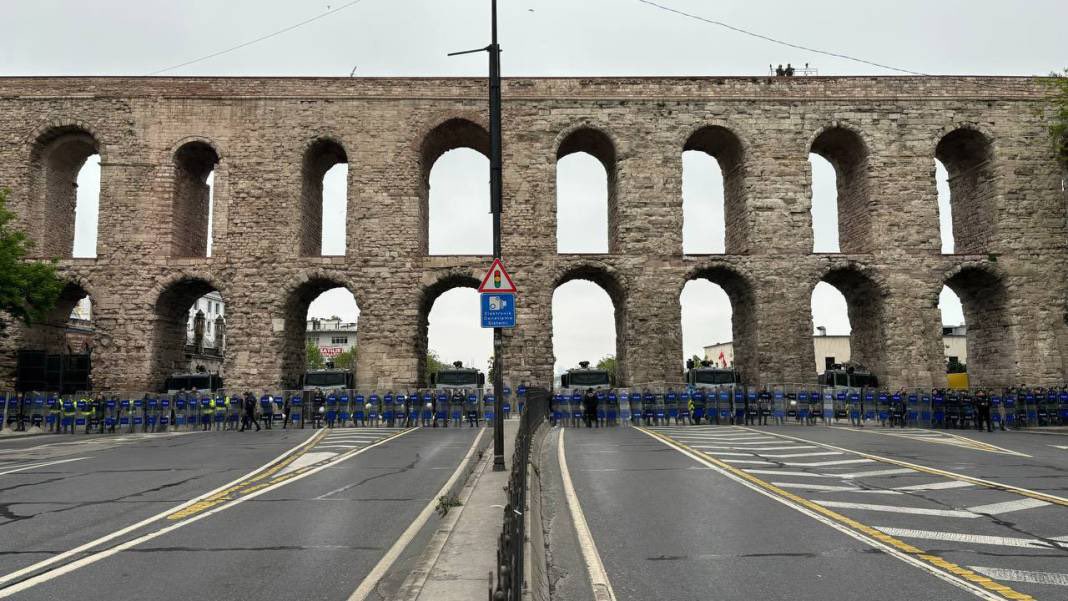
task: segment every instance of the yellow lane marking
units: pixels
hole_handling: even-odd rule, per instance
[[[926,429],[911,431],[902,431],[898,432],[856,428],[844,426],[830,426],[836,428],[864,434],[874,434],[937,444],[941,444],[1000,454],[1031,458],[1034,456],[1015,451],[952,433]]]
[[[863,452],[824,443],[773,432],[763,432],[769,435],[789,440],[817,445],[829,449],[841,451],[885,463],[899,466],[929,474],[967,482],[990,489],[999,490],[1068,507],[1068,498],[1058,496],[1002,483],[982,479],[957,473]],[[744,430],[759,431],[746,427],[739,427]]]
[[[279,472],[314,449],[329,433],[329,429],[323,429],[312,437],[301,451],[292,454],[257,474],[183,509],[168,515],[166,519],[173,521],[184,519],[240,497],[264,488],[290,479],[328,461],[336,461],[361,448],[354,448],[350,452],[339,454],[319,462],[298,468],[281,475],[275,476]],[[402,430],[375,442],[376,445],[399,436],[411,430]]]
[[[785,490],[735,467],[721,461],[712,456],[659,433],[639,426],[640,431],[660,440],[668,445],[684,451],[697,458],[774,495],[847,527],[857,533],[891,547],[909,556],[920,560],[929,566],[953,577],[959,578],[993,593],[1005,599],[1016,601],[1034,600],[1032,596],[1014,590],[985,576],[936,556],[869,526]]]

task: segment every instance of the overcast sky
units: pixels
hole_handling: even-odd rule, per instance
[[[661,0],[661,4],[786,41],[928,74],[1041,74],[1066,66],[1062,25],[1068,21],[1068,3],[1058,0],[1020,2],[903,0],[893,3],[818,1],[803,4],[752,0]],[[664,11],[637,0],[500,0],[504,75],[748,75],[765,73],[770,63],[812,64],[822,75],[893,74],[881,68],[785,47]],[[5,4],[5,36],[0,46],[0,73],[7,75],[143,75],[235,46],[343,6],[348,2],[305,2],[270,0],[189,1],[45,0]],[[486,44],[489,6],[487,0],[363,0],[357,4],[262,42],[166,73],[176,75],[325,75],[390,76],[485,75],[485,56],[446,58],[445,53]],[[442,157],[432,173],[431,247],[437,253],[486,252],[489,247],[486,159],[471,151],[455,151]],[[576,281],[554,295],[554,338],[559,369],[614,353],[614,330],[608,296],[591,284]],[[604,174],[592,157],[576,155],[559,164],[560,215],[568,217],[559,232],[561,250],[596,250],[604,245]],[[722,184],[715,161],[689,152],[684,158],[684,241],[687,252],[722,251]],[[431,345],[444,359],[483,362],[490,353],[489,338],[477,329],[477,296],[463,289],[441,297],[431,315]],[[729,304],[721,290],[705,282],[693,282],[682,293],[685,355],[698,353],[704,345],[730,339]],[[822,159],[813,160],[815,237],[818,251],[836,249],[835,221],[833,172]],[[832,334],[849,332],[843,299],[823,284],[813,296],[814,325],[825,325]],[[356,317],[352,299],[330,292],[310,310],[313,315]],[[338,214],[343,206],[344,168],[337,168],[327,176],[326,214]],[[81,205],[78,212],[78,255],[91,254],[93,210]],[[328,252],[337,252],[343,237],[343,221],[326,219],[333,228],[323,233]],[[80,195],[91,195],[100,173],[91,163],[80,178]],[[943,294],[944,323],[963,322],[958,302]],[[469,208],[452,221],[439,220],[434,214],[447,206]],[[944,172],[939,172],[940,198],[945,202]]]

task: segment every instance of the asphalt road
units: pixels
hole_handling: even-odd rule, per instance
[[[20,599],[302,599],[347,599],[454,472],[474,441],[477,429],[339,429],[314,437],[312,429],[251,433],[220,432],[92,438],[41,437],[0,443],[0,595]],[[117,537],[48,565],[39,565],[58,555],[117,532]],[[182,509],[182,504],[226,485],[226,489]],[[124,533],[123,529],[154,516],[160,518]],[[247,474],[270,464],[266,470],[249,479]],[[308,442],[278,462],[280,455]]]
[[[543,464],[549,473],[545,504],[558,507],[567,505],[559,481],[557,438],[563,432],[565,456],[575,491],[616,599],[936,599],[1068,599],[1068,507],[1044,499],[1043,493],[1064,497],[1068,476],[1068,437],[1009,433],[942,432],[797,426],[792,425],[749,428],[694,426],[649,428],[652,435],[633,427],[553,430]],[[552,566],[557,594],[570,599],[590,598],[582,556],[562,548],[578,544],[568,526],[566,535],[550,532],[550,557],[569,564]],[[1032,491],[1034,495],[973,483],[969,479],[991,480]],[[850,452],[856,451],[916,465],[909,467]],[[962,477],[947,476],[934,470],[947,470]],[[560,528],[558,514],[549,529]]]

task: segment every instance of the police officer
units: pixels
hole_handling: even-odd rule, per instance
[[[823,417],[823,404],[821,394],[817,392],[812,392],[809,394],[808,405],[808,414],[807,421],[808,425],[815,425],[818,419]]]
[[[322,425],[324,414],[325,396],[321,389],[317,388],[314,393],[312,400],[312,410],[313,428],[317,429],[323,426]],[[270,427],[268,424],[268,430]]]
[[[976,412],[976,429],[982,431],[984,422],[986,425],[986,432],[992,432],[991,409],[991,400],[984,388],[977,391],[974,399]]]
[[[477,394],[472,393],[466,396],[467,405],[465,410],[467,421],[469,427],[478,427],[480,423],[479,406],[478,398]]]
[[[454,427],[460,427],[462,424],[462,418],[461,418],[466,396],[466,390],[458,389],[454,389],[450,398],[449,405],[449,417],[451,417]],[[448,426],[448,418],[445,425]]]
[[[760,392],[758,399],[758,406],[759,412],[757,416],[757,425],[768,425],[768,417],[771,413],[772,396],[765,385]]]
[[[67,433],[68,427],[71,434],[74,434],[74,429],[76,410],[76,406],[74,400],[69,398],[62,401],[62,432]]]
[[[200,411],[201,415],[202,431],[206,431],[210,430],[211,424],[214,414],[215,399],[209,396],[205,396],[200,399]]]
[[[707,409],[706,400],[707,396],[705,391],[699,388],[693,390],[690,396],[692,405],[691,410],[691,423],[694,425],[700,425],[702,420],[705,416]]]
[[[584,419],[587,428],[592,428],[597,421],[597,398],[593,388],[587,388],[583,396],[582,405],[583,403]]]

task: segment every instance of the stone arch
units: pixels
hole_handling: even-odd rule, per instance
[[[987,252],[995,231],[998,189],[998,179],[995,167],[995,150],[992,136],[973,124],[960,124],[942,135],[935,146],[935,158],[944,165],[949,175],[950,201],[956,254],[981,254]]]
[[[598,160],[604,168],[607,179],[607,198],[608,254],[617,253],[619,248],[618,239],[618,211],[617,188],[618,174],[617,163],[618,159],[617,144],[613,137],[603,128],[584,122],[567,129],[558,136],[556,143],[556,162],[575,153],[586,153]]]
[[[150,387],[161,388],[171,374],[186,370],[185,353],[187,342],[187,322],[190,308],[197,299],[213,291],[218,291],[225,303],[226,297],[225,291],[210,275],[194,272],[180,272],[172,275],[162,280],[153,287],[147,298],[154,298],[150,313],[154,321],[153,344],[151,351],[151,366],[148,380]]]
[[[836,122],[819,130],[810,140],[809,153],[821,156],[833,166],[836,174],[839,241],[841,252],[847,254],[861,254],[870,252],[872,247],[869,165],[871,155],[870,146],[859,129]]]
[[[683,152],[690,151],[705,152],[718,162],[723,177],[724,203],[725,254],[746,254],[749,249],[749,225],[746,183],[746,159],[748,146],[734,130],[723,125],[711,124],[701,126],[690,133],[683,145]]]
[[[323,180],[327,172],[336,165],[349,163],[348,155],[343,144],[336,137],[322,136],[314,139],[305,147],[302,159],[302,171],[301,198],[299,222],[301,226],[300,235],[300,252],[302,256],[321,256],[323,217]]]
[[[323,293],[336,288],[345,288],[356,299],[358,308],[357,288],[342,275],[321,271],[302,274],[286,291],[283,301],[284,332],[281,373],[283,382],[291,386],[297,386],[306,368],[306,341],[307,317],[310,304]]]
[[[943,276],[942,283],[949,288],[959,297],[964,313],[967,331],[968,365],[970,385],[988,387],[1001,387],[1015,384],[1018,359],[1014,335],[1014,327],[1009,309],[1010,299],[1005,277],[989,264],[969,262],[955,266]],[[937,295],[932,301],[937,308],[938,300]]]
[[[207,180],[222,159],[214,144],[201,138],[189,138],[181,142],[173,154],[173,181],[171,215],[171,257],[207,257],[209,244],[210,198],[211,190]]]
[[[73,256],[75,213],[77,202],[77,177],[87,159],[95,154],[103,156],[103,146],[96,135],[86,125],[76,122],[56,122],[38,130],[31,144],[30,165],[29,200],[26,214],[29,220],[28,227],[36,244],[36,253],[45,257],[68,258]]]
[[[851,362],[861,364],[873,372],[881,381],[885,381],[889,367],[885,329],[886,303],[889,287],[876,271],[854,262],[829,265],[824,269],[812,286],[822,281],[836,288],[845,298],[851,331],[850,338]]]
[[[481,283],[478,277],[467,271],[457,270],[439,276],[429,284],[424,286],[420,295],[418,310],[418,326],[414,348],[417,354],[417,387],[424,387],[428,384],[425,380],[426,365],[429,337],[429,317],[435,303],[440,296],[449,291],[458,288],[466,288],[477,289]]]
[[[583,263],[569,266],[558,271],[553,280],[548,304],[552,307],[552,294],[561,286],[574,280],[585,280],[593,283],[606,292],[613,305],[616,337],[617,385],[625,386],[629,381],[629,368],[627,360],[628,339],[627,334],[627,319],[628,283],[613,268],[597,263]]]
[[[678,299],[687,282],[704,279],[722,288],[727,295],[731,305],[732,313],[731,322],[732,326],[735,367],[741,375],[743,382],[753,381],[760,374],[759,329],[755,288],[752,277],[747,273],[732,265],[721,263],[709,263],[692,269],[687,273],[678,289]]]
[[[430,129],[423,135],[419,149],[420,186],[419,191],[422,217],[420,221],[421,233],[419,240],[421,254],[429,254],[430,205],[430,176],[435,163],[447,152],[461,148],[467,148],[480,153],[488,158],[490,153],[490,139],[488,130],[477,121],[463,116],[451,116]]]
[[[28,325],[23,328],[20,340],[20,349],[45,351],[50,354],[68,354],[67,332],[72,312],[80,301],[86,297],[90,299],[93,314],[92,321],[96,322],[97,302],[91,288],[84,279],[77,277],[64,277],[65,283],[56,303],[43,320]]]

